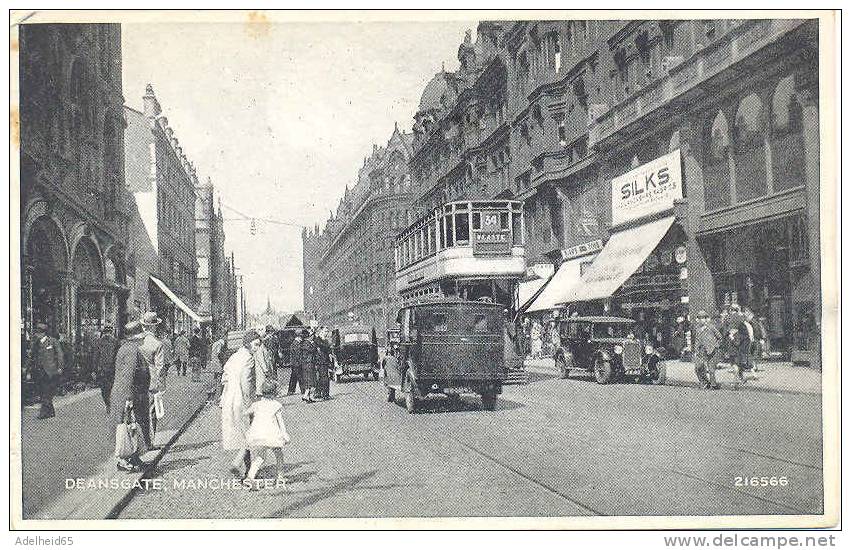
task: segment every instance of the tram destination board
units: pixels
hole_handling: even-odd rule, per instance
[[[475,256],[506,255],[510,254],[511,248],[511,241],[508,231],[478,231],[473,233],[473,253]]]

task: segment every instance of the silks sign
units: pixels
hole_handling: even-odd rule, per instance
[[[676,199],[683,199],[680,149],[638,167],[612,180],[612,225],[615,226],[654,214],[672,209]]]

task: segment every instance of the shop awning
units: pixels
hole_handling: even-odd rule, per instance
[[[520,305],[519,310],[521,312],[525,311],[532,301],[543,287],[549,282],[550,277],[545,278],[540,278],[529,281],[521,282],[518,289],[518,301]]]
[[[612,235],[602,250],[577,284],[571,287],[559,304],[593,300],[609,297],[622,286],[625,281],[638,269],[656,247],[675,221],[675,216],[671,216],[623,230]]]
[[[164,282],[151,275],[150,280],[154,282],[173,303],[198,323],[210,322],[212,319],[208,316],[201,316],[184,303],[181,298],[176,295]]]
[[[554,309],[558,307],[557,304],[563,303],[567,302],[566,297],[576,284],[579,282],[581,273],[580,268],[581,264],[588,261],[590,257],[585,255],[585,257],[577,258],[564,262],[559,268],[557,272],[550,278],[545,288],[538,295],[526,311],[530,312]]]

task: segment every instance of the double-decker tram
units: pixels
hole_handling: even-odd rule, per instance
[[[518,287],[525,270],[523,203],[519,201],[501,200],[457,201],[444,204],[412,224],[397,237],[395,244],[396,288],[405,305],[430,299],[453,298],[468,300],[490,301],[504,305],[512,317],[518,306]]]

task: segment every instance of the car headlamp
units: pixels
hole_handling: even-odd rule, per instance
[[[617,354],[622,354],[623,350],[623,346],[621,345],[615,345],[613,349],[614,353]]]
[[[645,353],[648,355],[654,354],[655,353],[655,349],[650,345],[646,345],[645,348]]]

